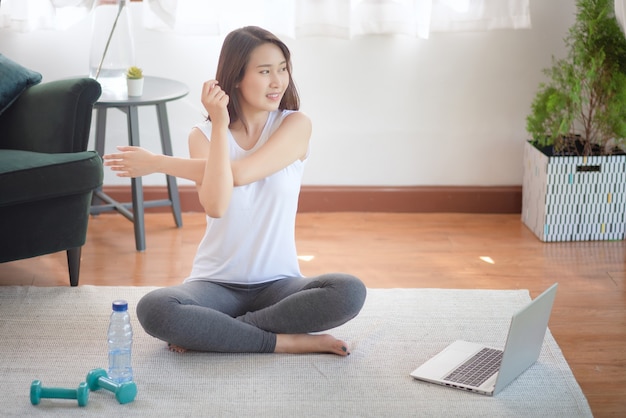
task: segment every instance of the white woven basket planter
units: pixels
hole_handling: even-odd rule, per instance
[[[578,157],[548,157],[527,141],[524,148],[524,167],[522,213],[522,222],[543,242],[624,240],[626,236],[626,155],[608,156]]]

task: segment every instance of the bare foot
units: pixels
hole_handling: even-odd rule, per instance
[[[168,343],[168,349],[173,352],[178,353],[184,353],[188,351],[187,349],[170,343]]]
[[[278,334],[277,337],[275,351],[277,353],[329,353],[342,356],[346,356],[350,354],[347,348],[347,344],[344,342],[335,338],[331,335],[325,334],[317,335],[303,334]]]

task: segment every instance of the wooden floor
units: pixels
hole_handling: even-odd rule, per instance
[[[533,298],[555,281],[561,283],[549,327],[553,333],[597,417],[626,416],[626,242],[541,243],[520,221],[520,215],[337,213],[305,213],[298,215],[296,235],[303,273],[308,276],[330,271],[344,271],[359,275],[369,288],[431,288],[529,289]],[[132,224],[118,214],[107,214],[91,218],[87,242],[83,249],[80,285],[100,285],[165,286],[179,283],[189,271],[197,244],[202,236],[204,224],[203,214],[184,213],[184,228],[176,229],[170,213],[147,214],[147,250],[141,253],[135,252]],[[59,253],[32,259],[0,264],[0,285],[68,286],[65,254]]]

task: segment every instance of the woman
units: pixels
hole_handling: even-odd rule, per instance
[[[337,273],[305,278],[300,274],[294,238],[295,219],[303,169],[308,156],[311,121],[299,110],[299,99],[291,74],[290,52],[284,43],[267,31],[257,27],[246,27],[231,32],[225,39],[219,58],[216,79],[204,83],[201,100],[209,116],[206,122],[193,128],[189,136],[190,159],[156,155],[138,147],[119,147],[121,153],[104,156],[106,165],[123,177],[134,177],[160,172],[195,181],[200,201],[207,214],[207,228],[195,257],[191,273],[181,285],[155,290],[142,298],[137,307],[137,316],[146,332],[169,343],[173,351],[189,350],[223,352],[274,352],[297,353],[317,352],[349,355],[348,344],[329,335],[316,333],[341,325],[356,316],[362,307],[366,296],[365,285],[354,276]]]

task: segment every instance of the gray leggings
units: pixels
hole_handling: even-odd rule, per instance
[[[287,278],[257,285],[235,285],[204,281],[192,281],[176,286],[157,289],[145,295],[137,304],[137,316],[142,326],[148,334],[172,344],[191,350],[217,352],[274,352],[276,343],[276,334],[294,334],[324,331],[342,324],[355,317],[363,306],[366,296],[366,288],[358,278],[345,274],[334,273],[308,278]]]

